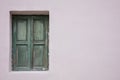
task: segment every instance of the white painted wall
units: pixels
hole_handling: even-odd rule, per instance
[[[120,80],[120,0],[0,0],[0,80]],[[36,10],[49,10],[50,12],[50,45],[49,49],[50,53],[50,70],[46,72],[45,71],[39,72],[14,72],[10,71],[10,59],[11,51],[10,53],[11,46],[10,37],[10,16],[9,11],[13,10],[31,10],[29,11]]]

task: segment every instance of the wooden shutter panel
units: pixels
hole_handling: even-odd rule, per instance
[[[36,70],[47,70],[48,68],[48,49],[47,51],[48,47],[48,37],[47,39],[48,35],[48,16],[34,16],[33,19],[33,38],[32,36],[33,44],[32,43],[33,51],[33,69]]]
[[[30,23],[29,25],[30,21],[29,18],[24,16],[13,16],[13,24],[12,29],[13,27],[12,31],[13,29],[12,33],[13,37],[12,36],[13,51],[13,70],[30,70],[30,33],[29,35],[30,27]]]

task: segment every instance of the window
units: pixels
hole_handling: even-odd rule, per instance
[[[48,59],[48,30],[49,18],[48,20],[49,16],[47,15],[12,15],[12,70],[15,71],[41,71],[48,70],[48,62],[49,64]]]

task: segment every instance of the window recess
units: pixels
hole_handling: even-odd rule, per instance
[[[41,71],[48,70],[49,61],[48,60],[48,32],[49,16],[47,15],[12,15],[12,70],[15,71]]]

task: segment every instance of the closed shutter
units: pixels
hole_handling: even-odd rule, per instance
[[[32,70],[47,70],[48,68],[48,16],[13,16],[13,20],[12,23],[13,21],[12,25],[13,23],[12,30],[12,44],[13,48],[12,46],[13,52],[13,60],[12,67],[13,65],[13,70],[27,71]]]

